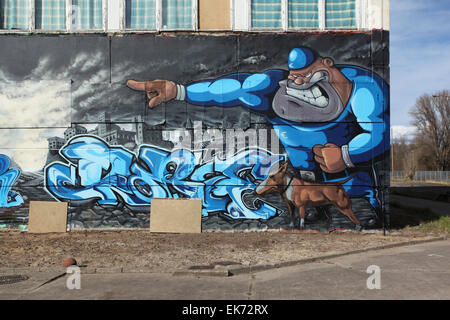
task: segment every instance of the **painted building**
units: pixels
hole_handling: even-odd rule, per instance
[[[82,135],[87,133],[87,129],[81,125],[75,124],[75,125],[69,128],[64,131],[64,142],[68,142],[71,138],[77,135]],[[62,147],[61,145],[60,147]]]
[[[65,142],[65,140],[59,137],[51,137],[47,139],[48,141],[48,146],[49,150],[58,150],[64,146]]]
[[[382,228],[388,224],[387,189],[389,182],[389,1],[384,0],[78,0],[0,0],[0,131],[0,226],[26,226],[29,201],[65,201],[69,202],[68,223],[75,228],[148,227],[152,198],[202,198],[202,224],[204,230],[287,228],[310,228],[324,231],[337,228],[360,229]]]
[[[111,122],[111,115],[107,112],[103,112],[98,119],[99,123],[97,127],[88,133],[99,137],[111,145],[127,145],[135,143],[135,138],[136,132],[124,130],[118,125]]]

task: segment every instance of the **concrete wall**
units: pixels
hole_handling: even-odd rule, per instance
[[[285,197],[293,199],[306,191],[302,197],[312,197],[313,202],[299,202],[291,207],[295,215],[306,204],[305,227],[323,230],[331,228],[354,228],[351,211],[365,228],[380,228],[387,210],[385,192],[388,185],[389,147],[389,32],[374,32],[219,34],[150,34],[115,36],[98,35],[24,36],[0,35],[0,106],[2,113],[0,120],[0,227],[26,225],[30,201],[69,201],[68,223],[73,227],[92,228],[117,227],[148,227],[152,198],[201,198],[203,202],[203,229],[253,229],[287,227],[292,222]],[[329,103],[319,108],[298,97],[299,91],[292,91],[288,97],[281,81],[287,79],[290,62],[299,65],[298,52],[311,53],[305,64],[318,60],[329,74],[318,85]],[[166,79],[178,84],[180,95],[153,108],[148,105],[152,92],[134,91],[125,85],[129,79],[140,81]],[[266,195],[256,194],[258,186],[270,185],[270,179],[286,162],[287,168],[282,181]],[[311,78],[320,68],[309,73],[308,66],[297,71],[304,77]],[[337,185],[348,178],[342,189],[327,191],[325,184]],[[311,184],[306,189],[291,187],[300,184],[292,175]],[[351,88],[346,97],[339,88]],[[305,49],[290,53],[295,48]]]
[[[367,8],[368,6],[367,19],[367,24],[369,29],[377,29],[390,30],[390,21],[389,12],[390,0],[368,0]]]

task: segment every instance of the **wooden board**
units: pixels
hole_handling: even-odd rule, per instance
[[[199,0],[199,30],[231,30],[230,21],[230,0]]]
[[[29,215],[28,228],[28,232],[33,233],[42,233],[65,232],[67,231],[67,216],[68,206],[67,202],[36,201],[30,201]]]
[[[201,199],[152,199],[151,203],[150,224],[150,232],[179,233],[201,233],[201,217],[202,203]]]

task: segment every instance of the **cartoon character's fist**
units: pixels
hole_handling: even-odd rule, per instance
[[[132,80],[127,80],[127,86],[134,90],[145,91],[149,100],[149,107],[153,108],[162,103],[169,101],[173,99],[177,96],[177,87],[175,83],[171,81],[165,80],[158,80],[140,82]]]
[[[340,147],[332,143],[328,143],[324,145],[315,145],[313,148],[314,158],[316,162],[320,164],[320,168],[324,171],[328,173],[336,173],[345,170],[347,166],[344,161],[342,156],[342,152]]]

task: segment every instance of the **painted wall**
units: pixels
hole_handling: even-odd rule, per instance
[[[387,217],[386,191],[389,181],[389,64],[388,31],[367,32],[203,35],[189,34],[106,36],[100,35],[22,36],[0,36],[0,107],[2,114],[0,121],[0,226],[26,226],[29,200],[66,201],[70,202],[68,220],[72,227],[93,228],[122,227],[148,227],[151,198],[201,198],[203,202],[203,229],[254,229],[296,226],[324,230],[335,228],[380,228]]]

